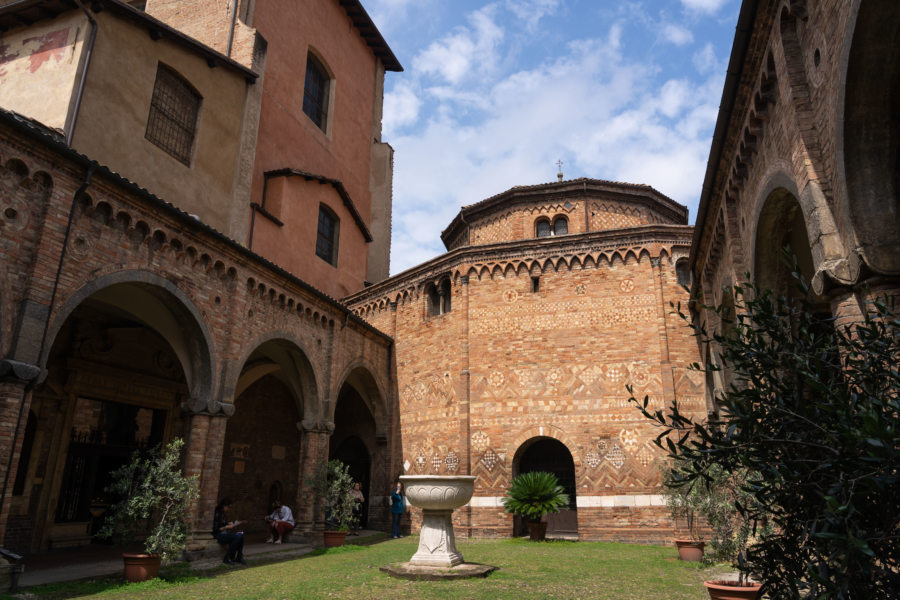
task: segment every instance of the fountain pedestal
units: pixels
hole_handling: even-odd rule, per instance
[[[423,509],[423,519],[418,550],[408,563],[413,566],[421,566],[449,568],[463,563],[464,559],[456,548],[452,519],[453,510],[464,505],[472,498],[475,476],[433,476],[400,476],[401,480],[404,484],[406,498],[409,503]]]

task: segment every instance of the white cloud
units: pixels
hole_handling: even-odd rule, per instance
[[[700,12],[708,14],[714,14],[729,0],[681,0],[684,7],[688,10],[694,12]]]
[[[393,132],[405,126],[415,123],[418,119],[420,110],[422,106],[422,101],[415,92],[410,84],[404,81],[400,81],[390,91],[385,94],[384,104],[383,127],[385,131]]]
[[[678,46],[686,45],[692,43],[694,39],[691,31],[683,27],[673,24],[668,24],[663,27],[662,34],[663,39]]]
[[[692,63],[699,73],[706,75],[722,69],[722,68],[715,54],[715,51],[711,43],[707,43],[702,49],[694,54],[692,58]]]
[[[470,74],[489,72],[495,67],[498,59],[498,46],[504,35],[504,30],[494,22],[497,5],[491,4],[469,14],[469,27],[459,27],[452,33],[432,43],[413,60],[414,69],[424,74],[438,75],[451,84],[458,84]]]
[[[562,159],[565,178],[587,177],[648,184],[696,211],[724,74],[711,47],[694,54],[695,71],[664,76],[653,59],[629,59],[622,54],[634,44],[628,20],[608,21],[605,37],[572,41],[561,52],[527,68],[508,72],[508,55],[528,20],[502,20],[506,0],[499,0],[469,15],[467,24],[436,40],[417,56],[408,75],[412,83],[396,83],[385,99],[386,139],[395,149],[392,273],[404,270],[446,251],[438,236],[462,207],[516,186],[555,181],[557,159]],[[557,9],[556,2],[536,1],[536,6]],[[646,30],[660,32],[658,22]]]
[[[560,4],[560,0],[506,0],[504,6],[518,18],[524,22],[528,31],[532,31],[536,30],[540,20],[544,17],[555,13]]]

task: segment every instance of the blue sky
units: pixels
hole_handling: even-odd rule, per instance
[[[515,186],[556,181],[557,160],[562,160],[565,179],[584,177],[648,184],[689,207],[692,223],[697,206],[741,0],[658,0],[638,2],[581,0],[364,0],[365,6],[406,71],[386,75],[383,139],[395,148],[393,223],[391,274],[401,272],[445,251],[439,236],[462,205],[471,204]]]

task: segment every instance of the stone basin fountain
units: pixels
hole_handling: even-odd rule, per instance
[[[462,554],[456,549],[452,517],[453,510],[467,504],[473,495],[475,476],[414,475],[400,477],[407,502],[423,510],[423,518],[418,549],[409,562],[381,568],[386,572],[394,576],[412,579],[436,579],[485,576],[497,568],[487,565],[465,563]]]

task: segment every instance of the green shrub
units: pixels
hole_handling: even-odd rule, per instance
[[[312,477],[308,478],[307,483],[324,502],[326,514],[326,528],[342,531],[348,531],[356,525],[358,519],[353,512],[356,501],[352,494],[354,482],[349,473],[349,467],[339,460],[333,459],[325,463],[319,463]]]
[[[900,585],[900,336],[900,322],[884,303],[874,303],[861,322],[845,327],[835,326],[834,319],[815,310],[803,279],[795,274],[801,289],[800,298],[778,298],[752,284],[732,289],[734,302],[711,308],[730,326],[711,336],[697,323],[690,324],[702,345],[713,343],[721,349],[721,364],[694,365],[699,370],[727,369],[732,382],[717,398],[721,417],[710,422],[697,422],[680,412],[677,402],[662,410],[648,409],[648,400],[631,399],[645,415],[663,429],[656,442],[669,453],[683,482],[713,482],[717,471],[746,474],[740,488],[752,501],[734,503],[739,514],[750,523],[771,522],[773,529],[749,547],[741,567],[762,581],[769,598],[895,598]]]
[[[137,534],[147,531],[144,547],[147,554],[159,554],[164,560],[178,556],[184,548],[189,528],[187,521],[187,510],[190,502],[197,497],[196,476],[186,477],[182,474],[179,465],[183,440],[175,438],[163,451],[158,446],[142,456],[140,452],[135,452],[130,462],[111,473],[113,482],[105,489],[106,493],[122,499],[110,507],[103,526],[97,534],[99,538],[111,538],[121,543],[134,539]]]
[[[517,514],[529,521],[540,521],[544,514],[555,513],[569,505],[569,498],[560,485],[555,475],[541,471],[521,474],[513,479],[502,502],[507,513]]]

